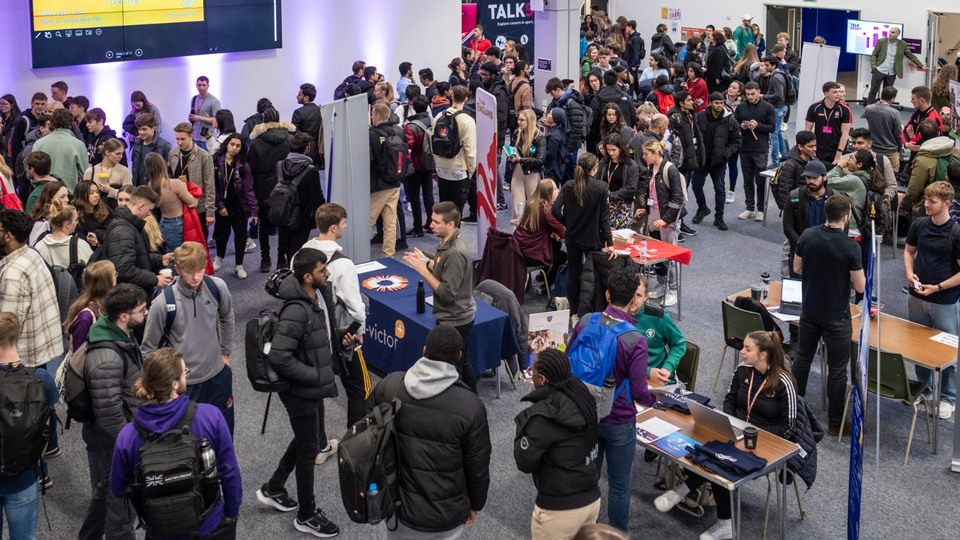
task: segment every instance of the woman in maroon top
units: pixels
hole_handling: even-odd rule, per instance
[[[549,178],[540,181],[534,194],[524,205],[521,217],[514,232],[514,236],[529,266],[541,264],[550,267],[547,280],[554,281],[558,267],[566,261],[565,253],[561,251],[561,242],[565,236],[565,227],[553,216],[552,205],[558,194],[556,184]]]

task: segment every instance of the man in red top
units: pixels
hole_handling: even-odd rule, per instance
[[[490,47],[493,45],[491,41],[483,36],[483,26],[477,25],[473,32],[474,37],[470,43],[470,48],[478,52],[483,53]]]
[[[930,88],[923,86],[917,86],[911,90],[911,103],[915,109],[908,122],[904,127],[902,133],[902,138],[905,147],[915,153],[920,150],[921,136],[919,130],[919,126],[921,122],[928,119],[937,123],[938,127],[942,130],[943,124],[942,118],[933,106],[931,105],[932,95]]]

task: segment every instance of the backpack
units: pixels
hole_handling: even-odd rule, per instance
[[[350,427],[341,440],[338,450],[339,481],[342,501],[347,514],[354,523],[376,524],[398,514],[401,503],[399,495],[399,452],[395,421],[403,403],[398,396],[404,377],[402,373],[393,375],[394,379],[385,386],[385,401],[374,408],[372,412]],[[374,488],[377,492],[376,498],[369,497]]]
[[[302,219],[300,206],[299,187],[306,175],[314,171],[314,167],[308,167],[292,179],[287,179],[282,172],[283,161],[279,161],[276,168],[278,181],[270,193],[268,200],[269,218],[273,225],[285,230],[295,230],[299,229]]]
[[[216,475],[209,479],[205,477],[198,440],[191,432],[191,426],[198,405],[191,400],[185,413],[174,428],[163,433],[151,432],[134,423],[144,442],[139,451],[139,458],[127,494],[151,539],[162,540],[195,533],[201,526],[209,511],[220,498],[219,480]]]
[[[655,94],[657,98],[657,102],[656,104],[660,113],[666,115],[670,110],[674,108],[676,104],[672,94],[665,93],[655,89]]]
[[[114,342],[98,342],[94,344],[85,341],[76,351],[68,352],[63,362],[63,378],[60,390],[61,396],[67,407],[67,420],[64,428],[69,429],[72,420],[84,423],[91,423],[95,420],[91,396],[87,389],[85,366],[86,356],[93,350],[103,348],[111,349],[122,358],[122,380],[127,379],[128,363],[122,352]]]
[[[164,327],[159,346],[160,348],[170,346],[169,335],[176,317],[177,311],[178,310],[173,287],[176,281],[162,288],[162,293],[164,297],[166,307]],[[221,296],[220,291],[211,276],[204,275],[202,285],[205,285],[217,302],[218,308],[221,303]]]
[[[334,91],[333,98],[335,100],[339,100],[348,97],[346,92],[349,84],[348,80],[345,80],[337,86]]]
[[[673,166],[673,163],[666,159],[664,159],[662,166],[662,175],[665,184],[669,189],[670,183],[668,172],[668,167]],[[683,205],[686,205],[689,199],[686,185],[686,181],[684,175],[680,172],[680,182],[682,190],[683,196]],[[678,171],[679,174],[679,168]]]
[[[623,391],[630,402],[629,378],[625,379],[620,386],[615,388],[614,366],[617,348],[617,341],[620,336],[629,332],[639,333],[635,327],[622,320],[612,326],[602,325],[602,313],[596,312],[589,314],[587,322],[567,350],[573,375],[583,382],[596,400],[598,417],[601,420],[610,414],[614,402]]]
[[[432,143],[432,127],[427,126],[419,120],[413,120],[408,123],[408,126],[416,126],[423,134],[420,150],[418,155],[420,164],[423,170],[430,171],[434,171],[436,168]],[[415,149],[410,148],[412,153]],[[412,127],[408,129],[413,131]]]
[[[781,71],[778,70],[774,73],[780,73],[784,76],[785,87],[784,94],[785,103],[787,106],[796,104],[798,97],[798,79],[795,78]]]
[[[525,85],[529,86],[529,84],[526,80],[522,80],[509,92],[508,101],[508,111],[507,128],[511,131],[517,130],[518,124],[518,112],[515,108],[515,96],[517,91]]]
[[[55,410],[48,403],[42,383],[36,379],[33,368],[25,368],[0,371],[0,477],[9,477],[16,476],[35,467],[41,456],[51,434],[48,422]]]
[[[254,390],[260,392],[281,392],[289,389],[290,383],[280,378],[269,362],[268,357],[276,330],[280,320],[280,314],[291,304],[298,303],[311,310],[305,301],[292,300],[284,303],[279,313],[271,310],[263,310],[258,317],[248,321],[245,330],[245,352],[247,376]],[[309,335],[313,317],[308,317],[304,335]]]
[[[382,140],[380,146],[380,154],[376,160],[378,167],[387,183],[394,184],[413,173],[413,165],[406,139],[399,126],[388,126],[384,128],[378,127],[371,128],[374,133],[379,135]]]
[[[78,263],[77,247],[78,237],[74,236],[70,242],[70,264],[67,269],[57,265],[47,264],[55,289],[56,293],[61,325],[65,323],[71,305],[76,301],[79,296],[80,287],[77,283],[82,283],[82,275],[85,264]],[[38,240],[39,241],[47,234],[42,234]]]
[[[456,157],[462,148],[462,144],[460,140],[458,122],[455,120],[458,115],[463,113],[462,109],[451,113],[447,110],[442,113],[436,121],[431,137],[431,146],[436,156],[450,159]]]
[[[781,215],[786,201],[779,196],[780,192],[779,187],[784,166],[787,162],[787,159],[778,165],[774,174],[774,176],[770,183],[770,189],[772,190],[775,202],[781,211]]]
[[[594,111],[591,106],[583,105],[580,107],[583,111],[584,117],[584,140],[590,132],[592,128],[594,120]]]
[[[865,204],[862,212],[863,220],[861,224],[861,234],[866,234],[867,219],[874,220],[874,231],[879,238],[883,238],[888,232],[892,231],[893,225],[893,219],[891,201],[882,191],[878,192],[871,187],[871,180],[861,178],[866,190]],[[884,156],[877,156],[881,158]]]

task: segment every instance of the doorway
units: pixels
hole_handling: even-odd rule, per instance
[[[952,64],[956,61],[958,52],[960,52],[960,13],[947,13],[928,11],[928,24],[926,46],[926,61],[929,68],[927,72],[927,86],[931,85],[938,70],[936,66],[941,63]]]

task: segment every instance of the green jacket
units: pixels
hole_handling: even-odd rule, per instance
[[[868,173],[861,170],[850,174],[844,174],[843,170],[838,166],[828,172],[827,179],[827,185],[837,192],[845,195],[851,199],[852,203],[852,214],[849,227],[859,230],[863,219],[863,213],[866,205],[867,197],[867,192],[866,183],[869,183],[871,179]]]
[[[894,63],[895,73],[897,78],[903,78],[903,59],[904,55],[918,67],[924,67],[924,65],[918,57],[910,51],[907,44],[901,39],[897,41],[897,49]],[[889,38],[879,40],[870,57],[871,71],[875,70],[886,58],[888,50]]]
[[[75,137],[72,131],[68,129],[58,129],[40,139],[35,143],[33,151],[42,151],[50,155],[52,164],[50,174],[64,183],[71,194],[88,167],[88,158],[87,147]]]
[[[112,341],[133,343],[133,338],[121,329],[113,322],[109,320],[105,314],[102,314],[89,329],[88,338],[89,343]]]
[[[686,340],[669,315],[658,306],[650,306],[644,305],[639,313],[635,314],[636,322],[635,327],[644,335],[647,341],[648,355],[648,366],[647,375],[649,378],[651,368],[665,368],[671,372],[671,383],[675,382],[675,371],[686,350]]]
[[[748,28],[740,25],[733,32],[734,39],[737,46],[737,52],[736,59],[739,60],[742,56],[747,45],[752,44],[756,44],[754,34],[752,28]]]
[[[901,215],[906,215],[912,210],[914,216],[920,216],[925,214],[923,206],[924,197],[923,192],[928,185],[936,181],[945,180],[945,165],[952,161],[960,161],[960,151],[956,148],[954,139],[946,136],[939,136],[924,142],[914,159],[906,194],[900,202]],[[938,168],[940,158],[946,158],[944,164]]]

